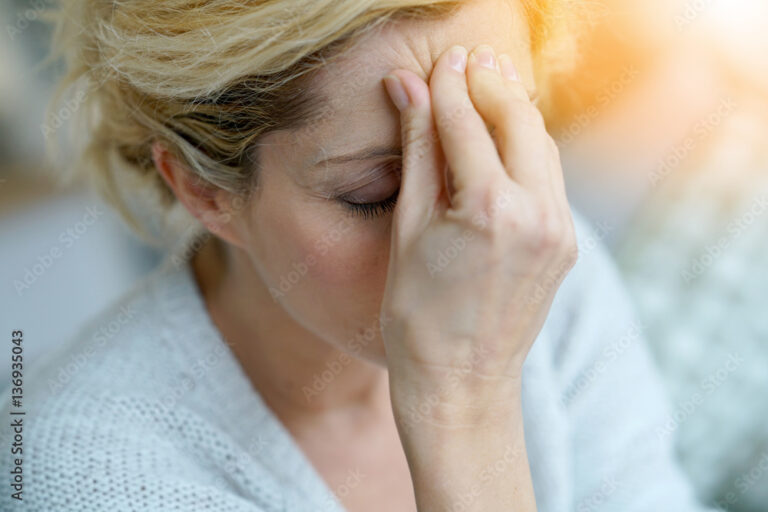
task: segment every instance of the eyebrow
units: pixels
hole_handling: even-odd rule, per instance
[[[346,162],[365,160],[383,157],[402,157],[402,150],[400,147],[386,146],[370,146],[356,152],[330,157],[317,161],[312,165],[316,167],[322,165],[348,163]]]

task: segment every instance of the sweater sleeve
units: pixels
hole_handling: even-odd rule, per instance
[[[707,510],[697,502],[692,489],[675,460],[671,415],[661,380],[644,339],[644,326],[635,316],[617,270],[594,230],[581,219],[582,229],[578,232],[582,268],[577,275],[569,276],[572,294],[568,327],[562,335],[555,362],[560,378],[561,399],[569,421],[574,498],[572,509],[578,512],[645,512],[651,510],[700,511]]]
[[[271,512],[284,509],[285,503],[279,487],[250,460],[244,459],[242,454],[205,421],[178,408],[167,410],[159,402],[136,396],[117,396],[103,392],[80,392],[65,391],[60,397],[50,393],[32,406],[24,418],[23,487],[22,500],[12,498],[7,490],[0,497],[0,509],[10,511],[41,512],[140,512],[170,511]],[[7,450],[3,450],[3,468],[11,464]],[[4,417],[9,417],[7,404],[2,408]]]

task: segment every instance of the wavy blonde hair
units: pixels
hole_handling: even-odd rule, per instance
[[[322,115],[322,106],[311,94],[311,74],[370,30],[395,17],[425,18],[449,15],[462,5],[462,0],[103,0],[64,0],[48,17],[56,25],[53,40],[54,58],[63,58],[67,68],[51,110],[71,94],[78,94],[78,158],[66,180],[84,176],[147,242],[160,246],[180,235],[167,229],[197,223],[181,207],[154,167],[150,149],[154,141],[160,141],[206,186],[220,187],[246,199],[254,188],[258,165],[251,150],[261,136],[271,131],[298,127],[314,116]],[[579,0],[520,0],[528,21],[537,83],[542,96],[542,110],[547,114],[547,80],[572,62],[574,27]]]

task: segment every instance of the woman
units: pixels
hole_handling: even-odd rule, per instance
[[[664,398],[615,272],[593,232],[571,217],[556,148],[531,100],[537,89],[546,103],[546,77],[564,54],[564,40],[555,36],[572,8],[566,2],[472,1],[321,1],[225,2],[141,1],[109,3],[81,0],[60,14],[59,44],[68,51],[73,77],[93,85],[84,104],[91,172],[113,199],[146,193],[129,178],[144,176],[199,222],[191,247],[171,252],[163,265],[28,379],[24,510],[225,510],[229,511],[390,510],[700,510],[673,462],[668,443],[653,432],[665,418]],[[78,373],[56,378],[71,360],[79,360]],[[120,315],[125,319],[105,337],[102,328]],[[3,495],[4,502],[23,510],[21,503]]]

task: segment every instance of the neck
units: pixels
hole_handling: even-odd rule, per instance
[[[283,422],[290,423],[321,419],[330,415],[356,414],[364,409],[382,412],[389,411],[389,393],[386,369],[342,352],[295,321],[277,300],[273,299],[247,255],[241,250],[228,245],[211,236],[203,246],[193,257],[191,264],[210,316],[249,378],[265,402]]]

